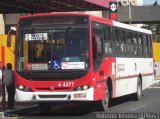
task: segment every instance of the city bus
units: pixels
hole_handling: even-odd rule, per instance
[[[142,95],[142,91],[151,85],[154,77],[153,72],[152,37],[151,31],[139,28],[115,21],[104,18],[100,18],[92,15],[76,13],[48,13],[44,14],[38,14],[19,17],[16,28],[15,64],[16,94],[16,101],[24,101],[37,102],[41,111],[50,111],[53,107],[52,103],[63,102],[88,102],[94,105],[95,109],[102,110],[107,110],[110,99],[131,94],[134,100],[140,100]],[[10,46],[10,40],[8,40],[8,46]]]

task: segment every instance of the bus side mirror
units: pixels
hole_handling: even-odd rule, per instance
[[[12,40],[11,35],[11,34],[12,31],[16,31],[16,27],[11,27],[11,28],[8,33],[7,38],[7,47],[11,47]]]

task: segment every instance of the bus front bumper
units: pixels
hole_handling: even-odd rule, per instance
[[[93,93],[94,91],[92,87],[86,90],[80,91],[64,92],[27,92],[21,91],[17,89],[16,90],[16,101],[93,101]]]

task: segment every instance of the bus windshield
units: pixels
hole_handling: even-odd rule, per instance
[[[43,28],[39,27],[37,28],[32,26],[32,30],[20,29],[19,30],[18,42],[17,59],[17,70],[20,71],[27,71],[25,70],[33,71],[37,71],[42,70],[49,71],[80,70],[87,70],[89,67],[89,30],[87,27],[83,27],[76,25],[67,25],[62,27],[58,27],[57,25],[51,29]]]

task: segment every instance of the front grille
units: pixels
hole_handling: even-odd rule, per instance
[[[55,91],[60,90],[69,90],[71,88],[53,88],[55,89],[47,88],[35,88],[36,91],[53,91],[57,90]]]
[[[66,98],[68,96],[66,95],[38,95],[40,99],[41,98]]]

